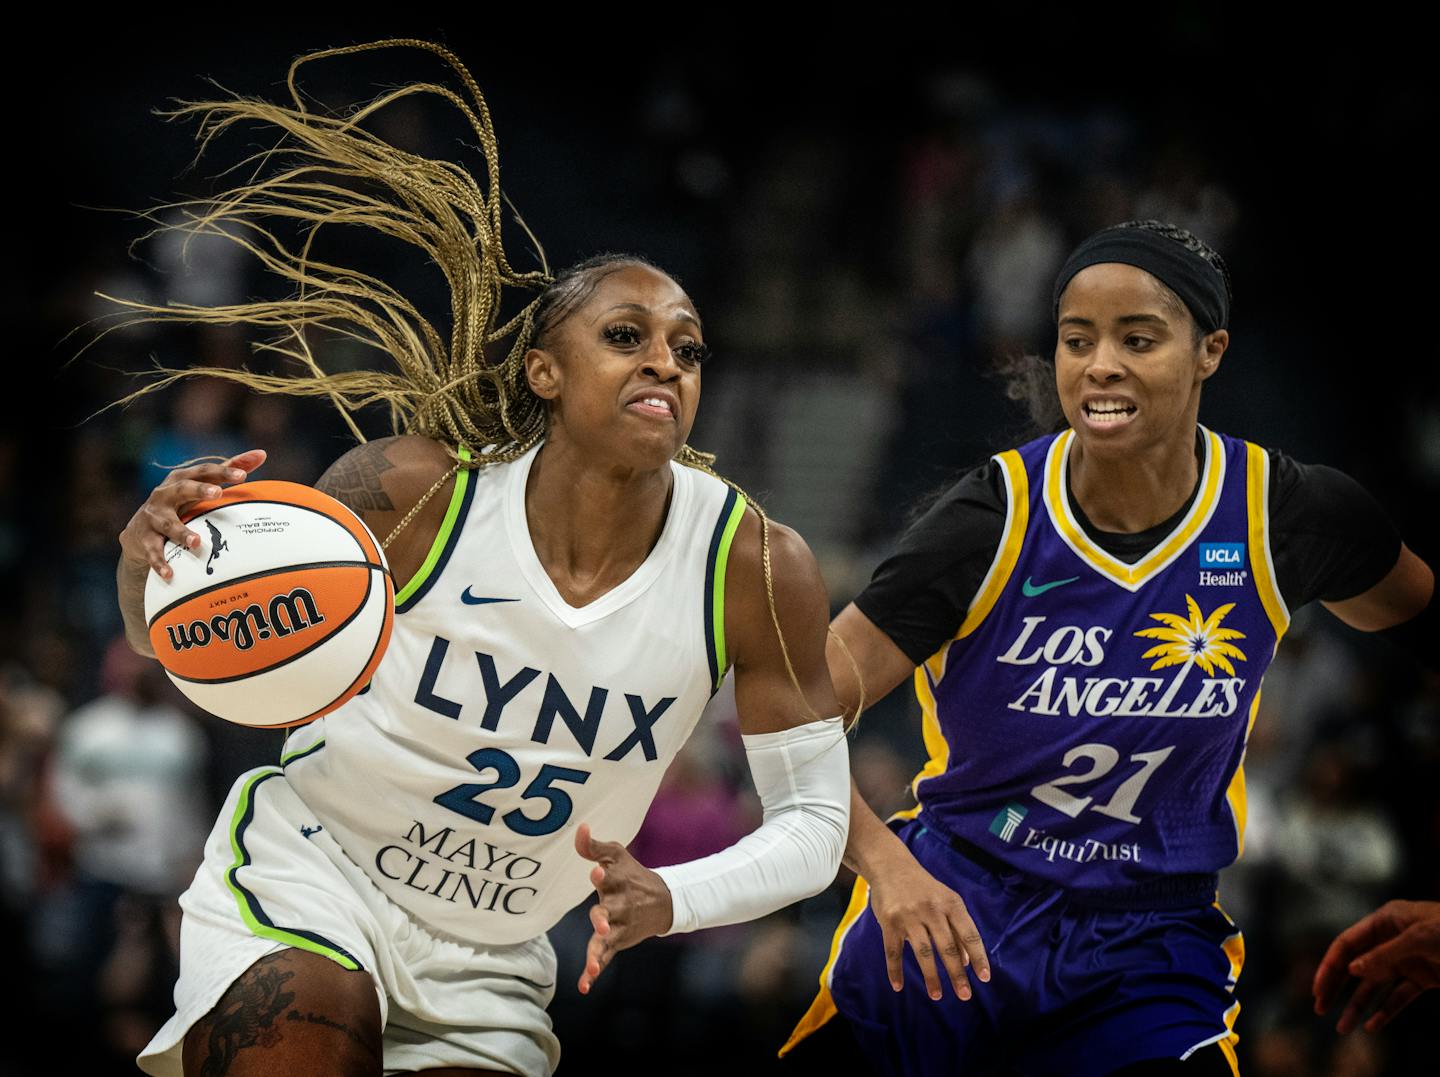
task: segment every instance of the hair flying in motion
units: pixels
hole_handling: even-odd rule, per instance
[[[184,304],[162,306],[105,296],[125,308],[122,324],[151,321],[250,327],[273,335],[257,347],[294,361],[292,372],[271,373],[206,367],[170,370],[125,399],[130,400],[185,377],[214,375],[262,392],[330,398],[358,440],[365,440],[351,413],[378,402],[389,405],[394,432],[429,436],[453,448],[463,445],[476,450],[473,467],[517,458],[542,438],[546,406],[529,388],[522,362],[542,319],[609,272],[644,260],[630,255],[601,255],[552,278],[539,241],[525,229],[540,259],[540,269],[524,272],[513,269],[504,247],[498,143],[486,100],[470,72],[448,48],[421,39],[393,39],[308,53],[292,61],[287,77],[289,105],[242,97],[183,103],[170,118],[199,118],[200,153],[228,129],[249,121],[279,129],[282,141],[250,158],[260,177],[209,198],[172,203],[144,215],[152,220],[168,210],[181,218],[156,229],[222,237],[241,246],[267,270],[294,285],[288,298],[209,307]],[[465,95],[435,82],[412,83],[388,91],[344,115],[323,115],[308,107],[296,80],[303,64],[385,48],[415,48],[437,55],[459,78]],[[415,247],[445,276],[451,325],[448,341],[406,296],[375,275],[316,256],[316,239],[325,226],[363,227]],[[476,139],[485,163],[483,185],[462,166],[404,151],[363,128],[364,121],[403,98],[421,94],[439,96],[462,115]],[[370,346],[399,369],[326,370],[310,346],[315,332],[335,334]],[[515,314],[500,321],[506,292],[518,289],[535,293]],[[714,459],[685,446],[677,458],[683,463],[707,467]],[[298,240],[277,235],[278,220],[297,225]]]
[[[240,124],[257,123],[280,131],[280,142],[246,160],[257,178],[208,198],[169,203],[143,215],[161,230],[220,237],[235,243],[294,288],[288,298],[216,306],[160,305],[102,296],[122,307],[120,325],[153,322],[245,327],[271,335],[255,347],[289,361],[274,373],[200,366],[166,371],[118,403],[128,402],[190,376],[211,376],[235,382],[257,392],[329,398],[359,441],[366,441],[352,413],[376,404],[388,404],[393,431],[430,437],[447,447],[455,461],[382,543],[387,546],[459,467],[475,468],[518,459],[545,436],[547,405],[531,391],[524,368],[525,352],[591,294],[605,276],[628,265],[653,265],[636,255],[601,254],[552,277],[539,240],[515,217],[538,256],[541,268],[523,272],[513,268],[503,246],[498,144],[489,110],[479,86],[459,58],[441,45],[417,39],[391,39],[308,53],[292,61],[287,77],[289,105],[242,97],[182,103],[168,118],[197,118],[201,156],[216,137]],[[301,67],[316,61],[389,48],[417,48],[443,59],[463,86],[464,94],[434,82],[418,82],[391,89],[343,115],[319,114],[308,107],[296,80]],[[317,237],[327,225],[365,228],[414,247],[446,278],[451,326],[448,341],[405,295],[375,275],[323,259],[316,253]],[[401,99],[423,94],[438,96],[464,116],[485,161],[483,184],[458,164],[407,152],[365,129],[364,122]],[[371,347],[383,358],[379,370],[327,369],[311,348],[311,338],[325,332]],[[763,573],[771,615],[792,683],[809,710],[790,661],[774,602],[768,519],[755,500],[739,491],[760,517]],[[675,460],[713,475],[713,456],[684,445]],[[515,290],[534,294],[502,322],[502,305]],[[472,449],[468,462],[457,450]]]

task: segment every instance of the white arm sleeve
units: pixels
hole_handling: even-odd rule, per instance
[[[755,919],[825,889],[837,873],[848,836],[850,789],[848,750],[841,718],[835,717],[776,732],[743,736],[750,771],[763,806],[763,824],[728,849],[698,860],[656,869],[672,895],[673,919],[668,935]]]

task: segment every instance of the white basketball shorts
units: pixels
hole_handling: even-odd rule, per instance
[[[140,1068],[155,1077],[181,1077],[181,1046],[188,1029],[214,1007],[229,986],[258,959],[287,947],[305,949],[371,975],[377,992],[383,1029],[383,1063],[386,1074],[451,1066],[498,1070],[528,1077],[548,1077],[558,1064],[560,1049],[545,1008],[554,994],[557,960],[546,936],[505,946],[471,945],[430,935],[383,895],[317,823],[276,766],[247,772],[235,784],[208,839],[203,864],[182,898],[181,969],[175,993],[177,1011],[137,1059]]]

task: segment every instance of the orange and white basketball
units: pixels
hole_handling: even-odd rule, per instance
[[[164,555],[174,574],[167,582],[151,571],[145,591],[145,611],[152,649],[172,680],[198,707],[229,721],[265,729],[300,725],[339,707],[367,685],[387,646],[393,624],[393,582],[379,544],[359,517],[339,501],[309,487],[281,481],[253,481],[225,489],[219,498],[197,504],[182,518],[202,540],[193,552],[167,542]]]

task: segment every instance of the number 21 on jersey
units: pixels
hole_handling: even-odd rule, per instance
[[[1051,807],[1073,818],[1087,808],[1118,820],[1132,824],[1140,822],[1141,818],[1134,814],[1134,808],[1146,784],[1174,750],[1174,745],[1152,751],[1138,752],[1130,756],[1129,762],[1142,764],[1140,768],[1120,784],[1107,802],[1093,805],[1094,796],[1075,796],[1062,787],[1083,786],[1100,780],[1110,773],[1120,761],[1120,753],[1112,746],[1101,743],[1089,743],[1072,747],[1063,757],[1062,766],[1069,769],[1080,760],[1088,760],[1089,767],[1074,773],[1068,773],[1035,786],[1030,795]]]

